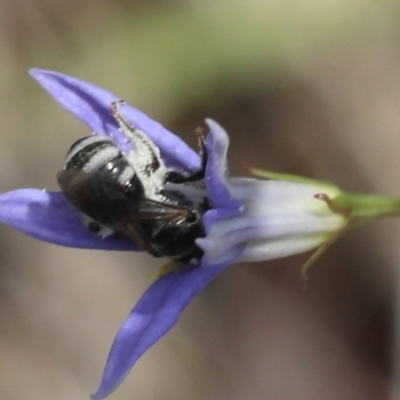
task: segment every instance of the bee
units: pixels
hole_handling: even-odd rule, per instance
[[[57,181],[67,200],[81,213],[84,223],[91,232],[103,237],[111,235],[128,237],[143,250],[157,257],[164,257],[183,262],[200,259],[204,252],[196,245],[195,239],[206,236],[201,216],[210,208],[204,185],[205,166],[207,158],[204,135],[198,132],[202,164],[199,170],[191,174],[185,174],[177,170],[167,168],[162,159],[158,147],[146,134],[128,123],[121,115],[117,109],[124,101],[119,100],[111,104],[111,114],[126,137],[131,149],[125,153],[109,137],[96,135],[81,138],[71,146],[66,156],[64,169],[58,172]]]

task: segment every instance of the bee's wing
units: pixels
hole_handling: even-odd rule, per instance
[[[143,229],[143,224],[158,224],[163,225],[172,222],[178,222],[186,218],[186,208],[149,199],[139,195],[133,190],[127,190],[107,174],[100,172],[89,174],[77,169],[68,169],[57,172],[57,181],[64,194],[70,202],[76,208],[96,221],[107,226],[116,231],[124,233],[142,249],[155,255],[151,247],[151,240]]]
[[[58,171],[57,178],[58,183],[67,199],[80,211],[104,224],[114,224],[123,223],[127,216],[133,212],[138,211],[140,204],[140,198],[133,190],[128,190],[122,186],[108,174],[100,171],[95,173],[88,174],[81,170],[73,169]]]
[[[128,191],[106,173],[96,172],[98,173],[88,174],[80,170],[74,169],[61,170],[57,174],[57,181],[64,194],[73,206],[96,221],[107,226],[116,231],[124,233],[135,243],[141,248],[146,251],[150,251],[145,235],[136,216],[138,212],[141,199],[132,191]]]
[[[141,200],[138,215],[138,219],[143,222],[161,222],[165,224],[171,222],[179,222],[187,218],[188,214],[188,209],[184,207],[177,204],[173,204],[165,202],[162,202],[143,197]]]
[[[96,192],[88,175],[77,169],[65,169],[58,172],[56,176],[59,185],[66,198],[80,211],[96,219],[97,215],[96,208],[92,206],[98,203],[98,199],[96,197]]]

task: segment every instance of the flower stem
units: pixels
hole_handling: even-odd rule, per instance
[[[400,216],[400,199],[374,195],[362,194],[345,194],[350,204],[351,208],[351,212],[349,220],[349,227],[354,227],[371,221],[375,219],[390,216]]]

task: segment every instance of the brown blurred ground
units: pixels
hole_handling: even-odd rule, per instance
[[[5,191],[21,187],[56,188],[54,175],[60,167],[66,150],[75,139],[88,133],[85,127],[57,107],[25,74],[32,66],[59,70],[102,85],[134,104],[195,145],[194,129],[210,116],[224,125],[231,137],[230,164],[232,175],[246,175],[244,161],[262,168],[332,180],[345,190],[400,195],[400,57],[398,5],[391,1],[282,1],[233,3],[228,1],[133,2],[108,0],[79,2],[23,1],[0,2],[0,190]],[[227,270],[188,308],[177,327],[142,358],[122,386],[109,398],[155,400],[181,399],[356,400],[397,399],[398,359],[397,335],[400,249],[399,221],[382,221],[350,233],[336,244],[315,264],[307,291],[300,290],[299,271],[306,255],[265,263],[235,266]],[[146,286],[156,264],[149,256],[72,250],[41,243],[1,225],[0,236],[0,400],[86,399],[95,390],[114,333]]]

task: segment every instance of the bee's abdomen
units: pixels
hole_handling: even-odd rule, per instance
[[[65,169],[77,169],[82,170],[87,173],[91,173],[94,172],[106,164],[111,161],[121,153],[120,151],[111,140],[105,137],[93,135],[80,139],[72,145],[67,154],[65,162]]]
[[[134,176],[133,169],[122,152],[109,138],[102,136],[97,136],[93,135],[80,139],[72,145],[67,154],[65,162],[65,169],[77,169],[89,174],[100,172],[114,178],[117,181],[123,186],[127,185]]]

